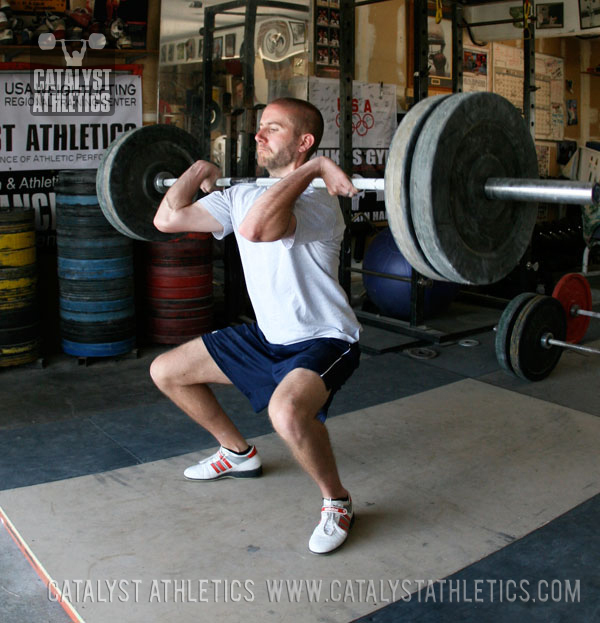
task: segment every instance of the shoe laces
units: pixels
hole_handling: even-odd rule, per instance
[[[321,512],[326,514],[325,521],[321,520],[323,524],[323,532],[329,536],[333,534],[339,523],[340,518],[349,514],[348,508],[341,506],[336,506],[331,503],[324,505]]]

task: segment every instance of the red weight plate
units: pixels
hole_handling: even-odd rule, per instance
[[[150,298],[174,299],[199,298],[207,296],[212,293],[212,282],[205,285],[194,287],[174,287],[170,288],[160,287],[150,287],[148,290],[148,294]]]
[[[212,325],[212,318],[203,318],[175,319],[153,318],[149,318],[149,325],[152,333],[160,335],[170,334],[177,335],[187,335],[189,336],[210,330]]]
[[[185,336],[179,336],[156,334],[150,333],[149,337],[153,343],[161,344],[176,345],[185,343],[198,336],[199,335]]]
[[[149,275],[148,280],[148,284],[150,288],[154,287],[165,288],[177,288],[200,287],[210,285],[212,284],[212,275],[208,273],[206,274],[171,276]]]
[[[584,276],[577,273],[570,273],[563,276],[556,285],[553,291],[552,296],[560,302],[565,312],[567,320],[567,325],[566,342],[576,344],[582,340],[586,333],[590,322],[590,317],[584,316],[574,315],[572,309],[577,308],[590,311],[592,308],[592,298],[591,289],[587,280]]]
[[[150,243],[149,248],[151,258],[173,258],[191,256],[210,256],[212,253],[212,246],[211,241],[197,240],[179,240],[173,243],[169,242],[159,243]]]
[[[159,299],[155,298],[149,299],[149,307],[157,312],[156,315],[160,315],[159,311],[170,311],[185,310],[201,308],[212,306],[212,296],[205,296],[207,297],[182,299]]]
[[[174,277],[198,275],[204,275],[212,272],[212,264],[208,263],[203,264],[178,266],[167,266],[149,265],[147,271],[150,276],[159,276]]]
[[[213,316],[213,304],[203,307],[187,309],[150,309],[149,312],[152,317],[175,319],[186,319],[190,318],[201,319],[207,319]]]

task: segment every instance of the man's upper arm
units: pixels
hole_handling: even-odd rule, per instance
[[[324,190],[319,201],[302,196],[297,200],[294,211],[293,226],[283,240],[286,247],[320,241],[328,241],[335,237],[340,226],[343,230],[343,218],[340,223],[341,213],[337,197],[331,197]]]

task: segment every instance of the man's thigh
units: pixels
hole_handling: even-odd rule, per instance
[[[209,383],[232,384],[229,379],[216,363],[208,351],[201,336],[175,348],[163,354],[165,364],[169,366],[172,375],[176,376],[179,382],[184,385],[203,383]]]

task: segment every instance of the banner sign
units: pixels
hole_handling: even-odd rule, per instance
[[[397,127],[396,92],[396,85],[373,84],[353,81],[352,116],[352,135],[354,172],[370,177],[383,176],[390,142]],[[314,78],[310,77],[309,82],[309,101],[319,108],[324,118],[325,132],[318,151],[318,155],[324,155],[339,163],[339,136],[340,118],[339,81],[334,79]]]
[[[59,169],[96,169],[104,152],[113,140],[129,129],[141,126],[142,110],[141,76],[118,73],[111,77],[110,88],[106,101],[110,116],[104,110],[83,107],[84,113],[70,114],[70,108],[57,113],[49,110],[47,115],[40,114],[39,102],[36,98],[36,84],[48,85],[49,76],[56,76],[57,71],[68,72],[69,69],[57,70],[35,70],[35,72],[52,72],[42,75],[32,72],[0,73],[0,169],[12,171]],[[108,70],[96,70],[103,72],[101,76],[89,75],[90,84],[97,84],[96,78],[101,79]]]
[[[55,215],[55,186],[60,170],[85,169],[97,169],[104,153],[112,141],[128,130],[142,125],[142,92],[141,75],[112,71],[108,107],[110,115],[100,109],[97,114],[77,114],[49,112],[46,116],[40,114],[35,97],[34,81],[42,82],[47,88],[49,76],[57,77],[56,68],[41,75],[30,71],[0,72],[0,210],[35,208],[38,246],[54,247]],[[95,74],[90,74],[90,87],[97,87],[93,82]],[[107,70],[102,70],[102,78]]]

